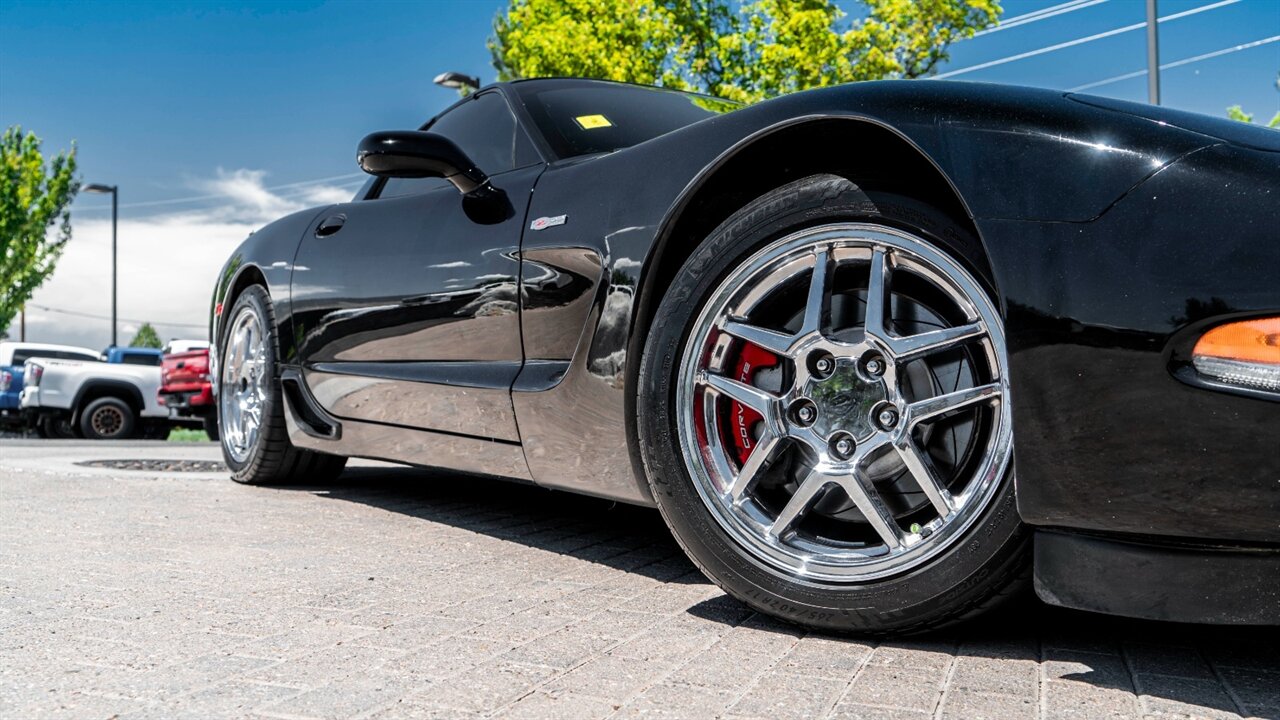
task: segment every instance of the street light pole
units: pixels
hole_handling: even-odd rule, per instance
[[[1160,105],[1160,77],[1158,39],[1158,25],[1157,0],[1146,0],[1147,59],[1148,63],[1148,88],[1149,104]]]
[[[112,280],[111,303],[111,347],[117,346],[117,233],[118,211],[118,185],[91,184],[83,187],[83,192],[94,193],[110,193],[112,197],[112,252],[111,275]]]

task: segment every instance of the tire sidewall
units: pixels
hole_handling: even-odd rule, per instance
[[[932,561],[886,579],[854,584],[823,584],[801,581],[763,563],[735,542],[714,518],[698,492],[684,462],[676,424],[675,383],[689,329],[716,287],[737,264],[768,243],[801,229],[837,222],[874,222],[914,233],[945,250],[972,270],[982,266],[979,245],[971,236],[929,207],[905,198],[864,193],[842,178],[818,175],[783,187],[760,198],[722,224],[689,259],[677,275],[660,306],[645,349],[638,386],[642,459],[658,506],[677,539],[702,569],[728,592],[756,608],[798,623],[840,631],[909,630],[913,627],[932,626],[986,598],[1003,575],[1020,570],[1019,551],[1026,543],[1016,508],[1010,465],[985,512]]]
[[[224,459],[236,481],[243,482],[256,475],[257,467],[264,461],[263,452],[272,418],[280,411],[280,394],[277,374],[276,351],[276,332],[273,312],[270,299],[265,290],[255,285],[245,289],[237,298],[222,329],[218,347],[219,359],[218,366],[220,374],[224,369],[229,349],[226,342],[229,333],[244,308],[251,307],[256,313],[262,325],[266,359],[264,371],[268,373],[267,386],[262,412],[262,423],[255,444],[244,461],[237,461],[228,450],[226,443],[227,434],[217,424],[218,438]],[[219,395],[216,399],[215,422],[220,423],[221,414],[221,393],[224,389],[222,379],[219,378]]]

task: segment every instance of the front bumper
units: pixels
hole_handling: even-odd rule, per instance
[[[1184,543],[1159,544],[1038,529],[1035,536],[1034,583],[1039,598],[1052,605],[1119,616],[1177,622],[1252,625],[1277,625],[1280,619],[1280,547],[1213,546]]]

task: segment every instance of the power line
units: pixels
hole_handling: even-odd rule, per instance
[[[1037,22],[1080,10],[1107,2],[1109,0],[1072,0],[1064,3],[1003,20],[997,26],[976,32],[973,36],[974,38]]]
[[[1280,41],[1280,34],[1259,40],[1258,40],[1160,65],[1158,69],[1162,71],[1249,49],[1274,42]],[[1148,70],[1142,70],[1123,74],[1072,88],[1067,92],[1076,92],[1146,75]]]
[[[26,307],[49,312],[110,322],[112,318],[107,316],[53,307],[31,303],[27,303]],[[143,320],[124,318],[118,318],[119,322],[124,322],[140,324],[147,323],[164,326],[173,327],[196,328],[204,329],[209,327],[205,324],[171,322],[151,320]]]
[[[1088,36],[1022,53],[935,75],[931,79],[942,79],[1001,65],[1114,36],[1146,27],[1145,21]],[[1242,0],[1221,0],[1217,2],[1158,18],[1157,22],[1163,23],[1238,3]]]

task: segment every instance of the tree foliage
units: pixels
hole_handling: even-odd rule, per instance
[[[5,331],[15,316],[36,290],[51,274],[64,247],[71,237],[69,205],[80,187],[75,175],[76,163],[74,146],[70,153],[61,152],[47,165],[41,150],[41,141],[31,132],[23,133],[21,127],[15,126],[6,129],[0,140],[0,332]]]
[[[1247,123],[1252,123],[1254,118],[1253,114],[1245,112],[1240,105],[1235,105],[1227,108],[1227,115],[1229,119]],[[1280,111],[1270,121],[1267,126],[1270,128],[1280,128]]]
[[[162,348],[164,344],[153,326],[148,322],[144,322],[139,328],[133,339],[129,342],[129,347],[138,348],[153,348],[158,349]]]
[[[511,0],[507,11],[497,16],[489,46],[500,81],[525,77],[574,76],[632,82],[697,91],[729,99],[750,102],[791,92],[861,80],[923,77],[947,57],[950,44],[996,22],[1001,11],[997,0],[862,0],[863,14],[850,19],[832,0],[749,0],[740,6],[732,0]]]

